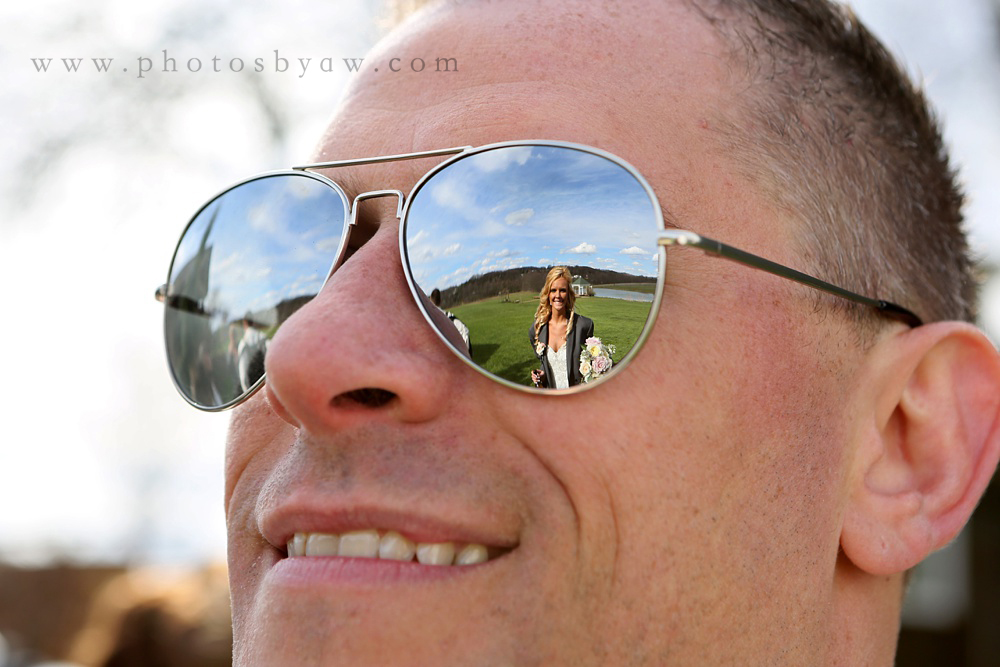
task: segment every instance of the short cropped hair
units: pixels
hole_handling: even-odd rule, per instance
[[[975,319],[976,282],[962,216],[963,197],[945,149],[938,123],[921,90],[914,85],[897,62],[847,7],[824,0],[687,0],[731,46],[731,69],[740,100],[723,130],[724,140],[750,179],[802,222],[798,248],[811,270],[827,280],[864,294],[902,304],[928,321]],[[872,332],[871,309],[853,308],[859,323]]]

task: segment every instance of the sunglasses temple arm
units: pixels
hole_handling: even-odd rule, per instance
[[[213,314],[206,310],[201,303],[188,297],[167,294],[167,285],[163,284],[156,289],[155,294],[156,300],[168,306],[177,310],[207,317]]]
[[[855,293],[796,270],[709,238],[685,230],[663,230],[660,235],[658,243],[663,246],[679,245],[695,247],[709,254],[725,258],[808,286],[821,291],[873,308],[883,315],[906,324],[912,328],[923,324],[922,320],[913,312],[901,306],[884,300],[874,299]]]

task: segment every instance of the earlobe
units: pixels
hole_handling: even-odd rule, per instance
[[[928,324],[879,342],[870,353],[871,408],[864,422],[871,425],[860,432],[841,537],[843,553],[858,567],[874,575],[888,575],[904,571],[953,539],[965,524],[990,480],[1000,455],[1000,355],[982,333],[973,327],[957,321]]]

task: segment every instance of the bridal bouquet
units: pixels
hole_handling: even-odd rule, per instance
[[[603,343],[599,337],[591,337],[586,340],[581,353],[580,373],[583,377],[583,382],[587,383],[597,378],[610,370],[613,364],[611,356],[615,353],[615,346]]]

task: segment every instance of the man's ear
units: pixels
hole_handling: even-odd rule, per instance
[[[869,400],[863,414],[841,536],[842,551],[858,568],[875,575],[889,575],[907,570],[955,537],[969,518],[991,478],[1000,456],[1000,355],[981,332],[969,325],[955,321],[928,324],[881,340],[868,352],[869,366],[862,392]]]

